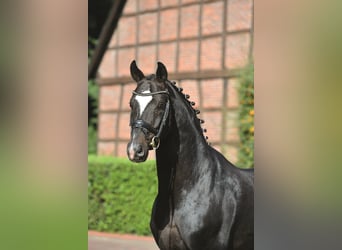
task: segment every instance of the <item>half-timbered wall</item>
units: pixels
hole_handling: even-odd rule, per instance
[[[105,155],[126,156],[126,146],[130,136],[129,119],[129,99],[135,86],[129,75],[129,66],[133,58],[145,74],[155,73],[157,60],[163,62],[169,71],[169,79],[176,81],[178,85],[183,87],[185,92],[191,96],[191,100],[196,102],[196,108],[201,110],[200,117],[206,121],[203,125],[207,130],[207,135],[211,144],[229,158],[232,162],[236,162],[239,142],[237,123],[239,102],[237,93],[238,83],[236,76],[239,69],[246,65],[252,54],[252,23],[253,5],[252,0],[195,1],[191,0],[128,0],[121,18],[100,66],[97,81],[100,86],[98,145],[98,154]]]

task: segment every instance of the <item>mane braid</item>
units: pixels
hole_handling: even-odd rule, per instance
[[[204,122],[205,121],[199,118],[198,119],[198,114],[200,114],[200,110],[198,110],[194,109],[195,102],[189,100],[190,96],[187,94],[182,93],[183,89],[184,88],[178,88],[175,81],[171,81],[167,80],[165,81],[170,84],[167,84],[172,87],[177,92],[182,96],[184,101],[186,101],[191,108],[194,113],[194,114],[197,119],[197,121],[199,125],[202,129],[202,133],[203,137],[207,140],[208,145],[210,145],[210,143],[208,141],[208,136],[204,136],[206,135],[204,133],[208,132],[207,131],[206,129],[202,127],[202,125]]]

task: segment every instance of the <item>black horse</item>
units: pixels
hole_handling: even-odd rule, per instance
[[[156,73],[145,77],[134,61],[130,64],[131,76],[137,83],[137,87],[134,91],[130,101],[131,113],[130,122],[131,128],[131,139],[127,147],[127,153],[130,160],[136,162],[142,162],[146,160],[149,150],[156,149],[156,157],[158,181],[158,193],[153,206],[150,225],[154,238],[160,249],[195,250],[230,250],[241,249],[246,250],[253,249],[254,234],[253,230],[254,226],[254,187],[254,170],[243,170],[236,167],[221,154],[208,145],[201,128],[203,121],[197,118],[199,111],[192,108],[193,102],[188,101],[189,96],[182,93],[182,89],[175,86],[175,83],[168,80],[166,67],[159,61]]]

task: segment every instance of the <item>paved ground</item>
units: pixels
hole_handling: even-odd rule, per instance
[[[157,250],[159,249],[155,243],[152,237],[137,236],[131,235],[123,235],[117,234],[103,233],[92,231],[88,231],[88,250]]]

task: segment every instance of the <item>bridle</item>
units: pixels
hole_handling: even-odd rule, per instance
[[[165,91],[158,91],[150,93],[140,93],[133,91],[133,94],[139,96],[151,96],[159,94],[164,94],[168,95],[168,97],[166,105],[163,116],[158,129],[154,128],[152,125],[141,119],[137,119],[129,125],[133,128],[143,128],[145,129],[154,135],[149,146],[151,147],[148,149],[158,149],[160,145],[160,137],[167,120],[170,108],[170,104],[169,95],[168,91],[164,90]]]

